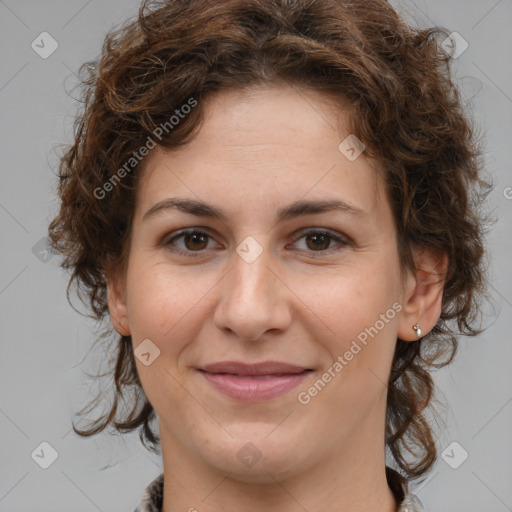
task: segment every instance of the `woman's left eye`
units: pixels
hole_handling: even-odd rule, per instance
[[[192,229],[179,232],[165,243],[165,246],[175,247],[174,251],[184,255],[196,257],[201,255],[200,253],[209,248],[208,243],[213,237],[206,232],[195,229]],[[342,247],[349,245],[349,241],[329,231],[316,229],[311,229],[301,233],[300,237],[296,239],[295,244],[300,240],[305,239],[306,251],[323,253],[332,248],[331,242],[335,242]],[[179,247],[176,241],[181,239],[183,246]]]
[[[312,249],[313,252],[324,252],[328,249],[332,248],[331,242],[335,242],[342,247],[349,245],[349,241],[345,238],[343,238],[329,231],[312,229],[302,233],[302,235],[296,241],[305,239],[307,249]]]

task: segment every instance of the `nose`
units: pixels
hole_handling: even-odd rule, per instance
[[[256,260],[250,263],[236,253],[234,257],[234,266],[219,284],[220,297],[214,315],[214,322],[217,328],[235,335],[241,340],[254,341],[261,339],[266,332],[283,332],[290,326],[291,318],[290,301],[292,294],[275,268],[278,266],[273,263],[269,248],[264,247],[262,252]]]

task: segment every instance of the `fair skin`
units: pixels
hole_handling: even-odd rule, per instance
[[[134,349],[148,338],[161,352],[147,367],[136,357],[137,368],[145,393],[159,416],[164,470],[164,512],[188,511],[215,512],[230,510],[284,512],[306,511],[394,512],[397,504],[386,482],[384,444],[387,382],[397,337],[407,341],[417,339],[412,326],[419,322],[425,335],[436,323],[441,311],[442,281],[433,277],[447,262],[426,251],[416,252],[416,264],[426,271],[400,271],[394,220],[377,163],[363,155],[350,162],[337,147],[349,133],[345,120],[317,92],[282,86],[218,93],[206,102],[205,121],[196,137],[187,146],[168,152],[156,147],[146,159],[138,190],[127,268],[109,279],[109,307],[113,324],[119,332],[132,337]],[[224,360],[255,362],[274,360],[312,369],[297,388],[271,399],[248,403],[223,395],[206,380],[197,367]],[[307,405],[298,401],[298,393],[309,389],[365,329],[373,325],[386,313],[382,328]],[[310,201],[341,200],[362,211],[337,210],[306,214],[277,221],[277,211],[299,200]],[[184,198],[207,203],[224,212],[225,220],[195,215],[171,207],[142,218],[156,203],[169,198]],[[263,252],[250,264],[235,249],[249,236],[257,241]],[[243,464],[238,453],[248,442],[255,446],[260,459],[252,465]],[[200,231],[195,238],[175,237],[185,227]],[[345,243],[318,234],[319,229],[340,237]],[[402,307],[391,316],[390,309],[395,302]]]

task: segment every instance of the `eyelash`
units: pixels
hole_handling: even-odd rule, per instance
[[[195,251],[178,249],[174,247],[170,248],[172,242],[187,235],[196,234],[205,235],[210,238],[214,238],[206,232],[196,228],[192,228],[180,231],[171,238],[164,242],[164,246],[169,247],[172,252],[188,257],[201,257],[202,253],[206,251],[206,249]],[[300,236],[296,239],[294,243],[309,235],[314,234],[326,236],[343,247],[348,246],[350,243],[348,239],[342,238],[325,229],[312,228],[300,232]],[[317,251],[306,251],[310,252],[312,257],[322,257],[341,250],[333,251],[332,252],[331,248]],[[314,253],[319,253],[318,255]]]

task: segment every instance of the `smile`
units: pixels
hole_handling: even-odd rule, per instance
[[[249,402],[260,402],[273,399],[285,394],[300,384],[312,370],[298,366],[281,363],[269,362],[254,364],[249,364],[234,362],[226,362],[209,365],[199,369],[199,371],[213,388],[223,394],[238,401]]]

